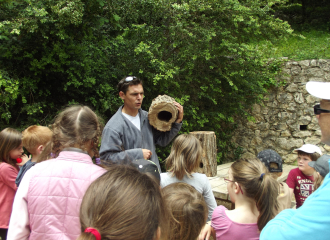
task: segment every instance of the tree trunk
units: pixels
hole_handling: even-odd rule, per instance
[[[216,140],[216,136],[214,132],[212,131],[199,131],[195,132],[190,132],[190,134],[193,134],[198,140],[199,138],[203,151],[202,157],[199,170],[197,172],[206,174],[206,176],[211,177],[213,177],[217,175],[217,157]]]
[[[178,115],[178,111],[176,107],[173,102],[175,101],[175,99],[166,95],[159,95],[157,98],[153,99],[153,100],[149,109],[148,116],[149,122],[152,126],[158,130],[163,132],[170,131],[172,126],[172,123],[176,120]]]

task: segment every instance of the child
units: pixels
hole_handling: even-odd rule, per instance
[[[279,155],[278,153],[273,150],[269,149],[267,149],[258,153],[257,158],[259,158],[265,165],[271,174],[272,177],[276,180],[281,176],[283,172],[282,167],[282,159]],[[278,188],[279,188],[278,192],[279,194],[277,197],[278,202],[279,206],[279,212],[283,210],[291,207],[291,200],[290,191],[288,185],[284,182],[280,182]]]
[[[309,144],[305,144],[300,148],[295,150],[298,155],[297,164],[298,162],[298,168],[292,169],[289,173],[286,183],[287,183],[290,189],[290,193],[291,199],[294,192],[296,203],[296,208],[299,208],[304,202],[307,197],[313,192],[314,186],[313,187],[314,179],[313,175],[315,170],[307,164],[312,161],[316,161],[322,154],[320,148],[315,145]]]
[[[54,154],[56,158],[38,163],[25,174],[16,194],[13,206],[13,210],[9,226],[8,235],[8,239],[27,239],[31,240],[36,239],[70,239],[75,240],[80,234],[79,212],[80,204],[84,194],[88,187],[94,180],[106,171],[102,168],[93,164],[91,157],[98,156],[97,148],[101,131],[101,127],[97,116],[89,107],[76,105],[67,108],[58,115],[52,127],[53,135],[50,145],[50,151]]]
[[[229,195],[232,202],[235,203],[235,210],[228,210],[223,206],[218,206],[214,211],[212,217],[212,226],[216,235],[216,239],[227,240],[254,239],[259,239],[259,232],[261,231],[268,221],[275,217],[278,211],[278,204],[277,200],[278,190],[278,184],[268,171],[263,163],[259,159],[255,158],[256,159],[239,159],[231,165],[229,172],[229,178],[225,178]],[[215,239],[214,232],[213,235]]]
[[[198,191],[188,184],[179,182],[180,183],[174,183],[167,186],[162,189],[163,197],[166,205],[170,214],[169,222],[170,224],[168,236],[167,240],[184,240],[197,239],[200,233],[206,222],[207,217],[208,213],[208,209],[206,205],[203,197]]]
[[[40,155],[47,143],[51,140],[52,136],[52,131],[47,127],[34,125],[29,127],[22,132],[22,139],[23,145],[27,151],[31,154],[32,154],[32,158],[27,161],[22,167],[19,172],[15,182],[18,188],[22,179],[26,172],[27,171],[33,166],[34,166],[39,159]]]
[[[323,155],[315,161],[312,161],[308,163],[309,166],[315,169],[314,180],[314,191],[320,187],[325,177],[329,172],[329,164],[330,156],[328,155]]]
[[[165,238],[168,231],[167,224],[167,213],[160,189],[158,184],[145,174],[130,166],[124,165],[114,165],[109,168],[107,173],[104,174],[92,183],[87,190],[82,202],[80,212],[81,233],[77,240],[89,239],[90,240],[109,240],[113,239],[120,240],[158,240],[161,234]]]
[[[194,172],[199,168],[202,154],[202,148],[198,139],[190,134],[182,134],[175,139],[172,146],[170,155],[166,160],[166,167],[169,171],[166,173],[161,173],[161,186],[162,188],[170,184],[178,182],[184,182],[192,186],[199,192],[202,194],[208,207],[208,221],[210,221],[213,211],[217,205],[208,179],[205,174],[198,173]],[[200,238],[204,238],[209,236],[211,232],[210,222],[208,222],[203,230],[202,230]]]
[[[14,198],[17,188],[15,181],[19,169],[17,165],[16,159],[21,157],[23,153],[23,149],[21,137],[21,133],[14,129],[10,128],[6,128],[0,132],[0,196],[0,236],[2,240],[6,239],[7,232]]]
[[[182,134],[175,139],[172,146],[170,155],[166,160],[166,167],[169,171],[165,173],[161,173],[161,186],[162,188],[170,184],[177,182],[184,182],[188,184],[193,186],[196,190],[202,194],[207,204],[208,208],[208,220],[211,220],[212,213],[214,209],[217,205],[208,179],[205,174],[195,173],[199,166],[202,154],[202,149],[198,139],[190,134]]]

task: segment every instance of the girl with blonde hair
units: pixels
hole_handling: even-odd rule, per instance
[[[182,134],[175,139],[173,143],[169,157],[165,160],[166,167],[168,172],[161,174],[161,186],[162,188],[170,184],[178,182],[183,182],[193,186],[196,190],[202,194],[208,207],[208,221],[210,221],[213,211],[217,205],[213,194],[209,180],[205,174],[197,173],[196,172],[201,162],[202,152],[203,151],[199,141],[196,137],[190,134]],[[208,223],[202,231],[200,238],[204,239],[206,237],[208,238],[211,232],[210,222]]]
[[[232,202],[235,203],[235,210],[228,210],[223,206],[218,206],[214,211],[212,217],[212,226],[214,230],[213,234],[216,239],[226,240],[255,239],[259,239],[260,232],[267,223],[269,221],[274,218],[278,211],[278,203],[277,199],[278,191],[278,183],[271,175],[263,163],[259,159],[255,158],[256,159],[240,159],[232,164],[229,171],[229,177],[224,179],[227,184],[228,193]]]

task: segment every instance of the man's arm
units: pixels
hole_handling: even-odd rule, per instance
[[[100,150],[100,157],[102,160],[114,162],[116,163],[123,162],[131,161],[135,159],[143,159],[144,157],[143,150],[140,148],[138,148],[126,150],[123,149],[123,143],[119,134],[119,133],[114,130],[110,128],[105,128],[102,134],[102,138]]]

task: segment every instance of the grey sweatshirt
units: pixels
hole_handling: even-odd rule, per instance
[[[149,149],[152,153],[150,160],[154,162],[158,167],[160,172],[161,172],[159,161],[156,152],[155,144],[162,146],[167,146],[177,134],[182,126],[182,123],[173,123],[171,131],[165,132],[161,132],[152,127],[149,123],[147,112],[139,108],[139,114],[141,125],[141,131],[136,128],[122,113],[122,105],[108,122],[103,130],[100,151],[100,157],[102,160],[111,161],[117,163],[125,161],[131,161],[137,159],[144,159],[142,149]]]

